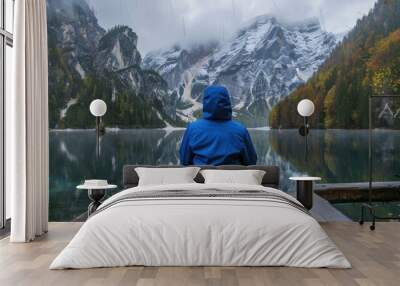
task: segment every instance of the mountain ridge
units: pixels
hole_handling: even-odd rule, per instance
[[[204,50],[201,56],[193,55],[190,48],[175,46],[168,50],[154,51],[147,54],[143,61],[144,68],[151,68],[157,70],[164,78],[170,70],[165,69],[165,63],[174,70],[174,80],[169,82],[169,87],[173,89],[179,99],[177,114],[183,121],[191,121],[197,118],[201,112],[202,91],[210,84],[222,84],[228,87],[231,93],[234,109],[234,117],[250,127],[257,127],[266,126],[269,111],[279,100],[299,85],[305,82],[318,68],[337,42],[333,34],[323,32],[318,21],[314,18],[292,23],[280,23],[275,16],[267,15],[260,15],[247,23],[237,32],[233,38],[223,43],[211,44]],[[193,58],[191,63],[183,63],[178,55],[183,55]]]

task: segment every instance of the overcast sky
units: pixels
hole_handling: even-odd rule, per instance
[[[168,47],[176,43],[186,44],[196,42],[201,42],[213,39],[227,39],[242,25],[258,15],[271,14],[288,21],[299,21],[313,17],[320,19],[321,25],[325,30],[335,33],[342,33],[351,29],[355,24],[357,19],[367,13],[373,6],[376,0],[111,0],[86,0],[95,12],[101,26],[107,29],[117,24],[125,24],[131,27],[138,35],[138,43],[139,49],[143,56],[149,51]]]

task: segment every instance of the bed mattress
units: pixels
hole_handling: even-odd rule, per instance
[[[99,208],[84,224],[72,240],[51,264],[50,269],[110,267],[139,265],[150,266],[276,266],[350,268],[350,263],[327,235],[318,223],[296,199],[279,190],[260,186],[233,184],[193,184],[138,187],[125,190],[107,199]]]

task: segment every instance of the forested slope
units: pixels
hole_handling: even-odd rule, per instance
[[[275,128],[287,128],[298,127],[302,121],[296,110],[297,104],[302,98],[309,98],[315,103],[316,109],[315,113],[311,119],[311,123],[314,127],[325,128],[368,128],[368,97],[372,94],[400,94],[400,0],[379,0],[369,14],[358,21],[355,27],[337,47],[319,70],[311,77],[309,81],[298,88],[290,95],[273,108],[269,120],[271,126]]]

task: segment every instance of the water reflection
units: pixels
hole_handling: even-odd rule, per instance
[[[333,183],[346,182],[364,182],[369,180],[368,169],[369,164],[368,157],[368,131],[362,130],[315,130],[311,132],[309,139],[309,145],[308,160],[304,160],[302,148],[304,145],[304,140],[293,131],[272,132],[270,136],[270,142],[275,152],[279,154],[285,161],[289,162],[296,169],[308,174],[321,176],[325,182]],[[374,180],[379,181],[398,180],[400,172],[400,131],[387,131],[379,130],[373,132],[373,176]]]
[[[96,136],[94,131],[50,131],[50,220],[70,220],[85,211],[88,201],[86,192],[74,190],[76,185],[89,178],[104,178],[113,183],[121,185],[123,164],[179,164],[178,152],[180,141],[184,130],[171,131],[159,130],[122,130],[120,131],[109,131],[101,138],[101,150],[100,157],[96,159]],[[333,130],[325,131],[315,130],[310,133],[308,160],[304,160],[304,138],[300,137],[296,130],[277,131],[252,130],[251,133],[259,159],[258,164],[277,165],[281,167],[281,183],[283,191],[292,191],[294,186],[287,178],[292,175],[307,174],[321,176],[325,182],[344,182],[367,181],[368,177],[368,131],[339,131]],[[376,161],[375,175],[378,180],[396,180],[400,172],[399,153],[400,133],[393,131],[380,131],[375,134],[375,144],[374,157],[380,159]]]

